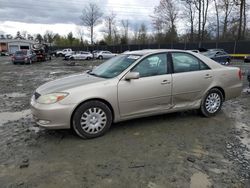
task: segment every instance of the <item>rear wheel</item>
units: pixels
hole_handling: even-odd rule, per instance
[[[221,109],[223,101],[223,96],[220,90],[215,88],[213,88],[207,93],[202,101],[202,103],[200,109],[201,113],[206,117],[211,117],[217,114]]]
[[[103,58],[103,56],[99,56],[98,59],[102,60]]]
[[[73,118],[72,126],[74,130],[80,137],[85,138],[94,138],[102,135],[106,132],[107,132],[110,127],[112,123],[112,115],[111,111],[107,105],[102,102],[98,101],[91,101],[84,103],[79,107],[77,109],[74,114],[72,120]]]

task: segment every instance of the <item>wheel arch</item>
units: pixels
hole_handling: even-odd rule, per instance
[[[213,89],[217,89],[221,92],[223,97],[223,101],[225,101],[226,95],[225,97],[225,92],[223,88],[219,86],[215,86],[209,89],[209,90]]]
[[[70,126],[72,129],[73,119],[74,114],[79,107],[83,104],[90,101],[98,101],[103,103],[107,105],[111,111],[112,115],[112,123],[114,120],[115,115],[114,110],[112,106],[107,100],[100,98],[91,98],[93,99],[88,99],[84,101],[83,101],[77,105],[74,109],[71,114],[70,121]]]

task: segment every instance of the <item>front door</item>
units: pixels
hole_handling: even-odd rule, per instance
[[[166,52],[149,56],[145,58],[134,67],[130,72],[139,72],[140,76],[140,79],[125,80],[123,77],[118,84],[118,97],[120,113],[121,117],[124,118],[131,116],[150,114],[155,113],[166,110],[171,107],[171,96],[172,80],[172,76],[169,72],[168,65],[167,56]]]

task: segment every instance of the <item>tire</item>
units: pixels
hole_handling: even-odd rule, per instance
[[[90,60],[90,57],[87,57],[87,60]]]
[[[107,105],[102,102],[98,101],[91,101],[84,103],[78,107],[73,115],[72,120],[72,125],[73,129],[76,133],[76,134],[82,138],[93,138],[101,136],[105,134],[109,129],[112,123],[112,113],[110,109]]]
[[[103,58],[103,56],[99,56],[98,59],[102,60]]]
[[[223,102],[223,96],[220,90],[215,88],[209,90],[203,99],[201,104],[200,111],[203,116],[207,117],[211,117],[216,115],[221,109]]]

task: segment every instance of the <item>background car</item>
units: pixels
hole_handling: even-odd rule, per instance
[[[117,54],[112,53],[109,51],[99,51],[95,53],[94,54],[94,58],[99,59],[108,59],[113,57],[117,55]]]
[[[74,60],[87,60],[92,59],[93,55],[89,52],[85,51],[81,51],[77,53],[70,56],[69,55],[69,59]]]
[[[56,52],[56,56],[59,57],[57,56],[61,57],[66,55],[67,54],[72,54],[73,53],[72,49],[68,48],[66,49],[60,50]]]
[[[207,52],[203,52],[202,54],[210,58],[219,63],[223,65],[229,65],[231,60],[231,56],[229,54],[222,50],[215,50],[211,49],[213,50],[208,50]]]
[[[32,64],[32,63],[37,61],[37,57],[35,52],[31,50],[24,50],[22,51],[17,51],[13,54],[12,59],[13,64],[22,63],[28,64]]]
[[[110,127],[113,122],[125,121],[125,120],[159,114],[194,109],[199,109],[204,116],[209,117],[216,115],[221,109],[223,102],[236,97],[240,95],[242,90],[242,77],[240,69],[235,67],[224,66],[202,55],[182,50],[141,50],[124,53],[108,60],[91,71],[87,71],[81,74],[74,75],[49,82],[37,88],[31,100],[31,109],[37,124],[43,127],[53,129],[65,129],[73,128],[76,133],[81,137],[86,138],[93,138],[103,135]]]
[[[244,57],[244,62],[247,62],[245,63],[250,62],[250,55],[248,55]]]

